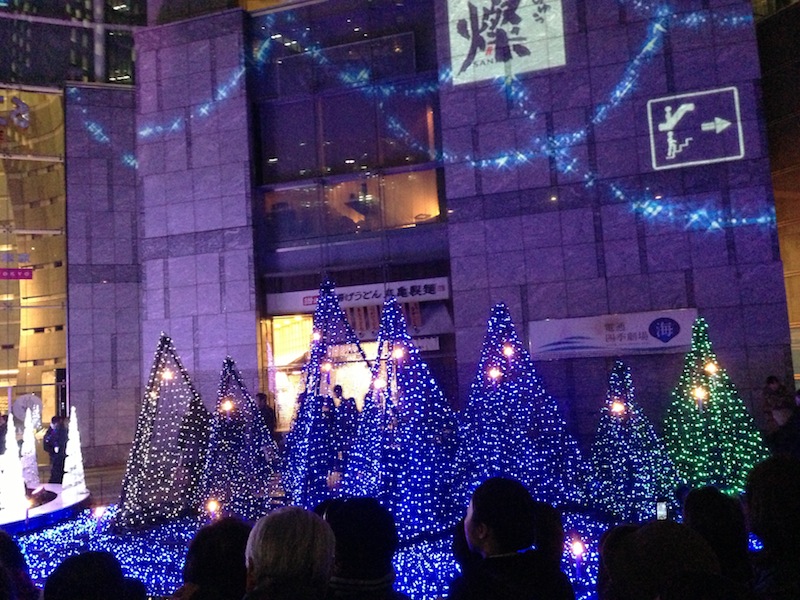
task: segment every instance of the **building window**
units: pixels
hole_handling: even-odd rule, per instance
[[[364,175],[357,177],[267,190],[263,192],[263,205],[268,241],[278,243],[294,240],[312,240],[320,237],[354,234],[378,230],[411,227],[439,220],[440,212],[436,168],[375,175]]]

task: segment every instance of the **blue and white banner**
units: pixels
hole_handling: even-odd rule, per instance
[[[539,360],[579,357],[679,352],[685,352],[690,348],[692,325],[699,313],[694,308],[636,313],[605,315],[579,318],[536,321],[528,324],[532,358]]]

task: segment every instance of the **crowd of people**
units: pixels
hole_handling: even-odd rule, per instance
[[[690,491],[682,501],[682,523],[666,520],[615,526],[604,533],[599,544],[600,562],[597,595],[600,600],[797,600],[800,596],[800,460],[779,454],[757,465],[748,476],[745,494],[738,500],[709,487]],[[295,506],[272,511],[252,525],[233,517],[224,517],[201,528],[189,545],[183,572],[184,583],[170,598],[176,600],[402,600],[407,597],[394,590],[393,557],[399,545],[394,517],[373,498],[349,498],[324,501],[312,512]],[[565,537],[558,512],[550,506],[535,502],[526,488],[515,480],[495,477],[487,480],[474,491],[464,518],[453,535],[453,552],[461,573],[450,585],[450,600],[569,600],[576,597],[570,581],[560,569]],[[51,573],[41,592],[32,584],[23,555],[12,538],[0,530],[0,600],[143,600],[148,596],[141,582],[125,577],[117,559],[111,553],[92,551],[68,557]],[[748,532],[757,536],[764,548],[752,554],[748,548]]]

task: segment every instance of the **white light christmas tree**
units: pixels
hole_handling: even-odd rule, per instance
[[[576,440],[569,433],[557,403],[545,390],[535,371],[532,359],[517,335],[507,308],[502,302],[493,308],[488,324],[475,377],[471,386],[469,402],[462,415],[461,445],[456,463],[456,499],[464,510],[474,489],[489,477],[500,476],[518,480],[528,488],[534,499],[556,505],[581,502],[584,496],[582,460]]]
[[[269,459],[277,454],[277,447],[266,426],[232,359],[228,356],[223,363],[215,412],[211,419],[211,431],[204,475],[205,507],[211,505],[217,507],[211,512],[238,516],[243,519],[254,521],[264,515],[267,509],[269,484],[274,472]]]
[[[139,529],[164,523],[182,515],[196,511],[202,500],[201,477],[207,449],[210,417],[185,370],[170,338],[162,333],[154,358],[137,423],[136,431],[122,484],[119,507],[113,524],[117,530]]]
[[[21,453],[21,461],[24,481],[27,488],[31,490],[36,488],[41,484],[40,480],[36,455],[36,444],[34,432],[34,420],[35,416],[31,408],[27,408],[25,412],[23,435]]]
[[[334,406],[331,394],[338,374],[346,370],[356,371],[362,370],[364,380],[369,376],[366,358],[355,333],[341,308],[332,281],[326,280],[321,285],[313,320],[313,330],[308,362],[304,366],[304,388],[286,442],[286,465],[283,483],[292,503],[309,509],[337,494],[337,480],[343,468],[337,456],[337,443],[334,426]]]
[[[62,482],[62,490],[71,490],[72,493],[81,494],[87,493],[81,445],[81,440],[76,411],[74,406],[70,408],[70,415],[66,448],[66,455],[64,465],[64,474]]]
[[[7,510],[21,510],[27,507],[27,499],[25,491],[25,484],[16,436],[16,431],[11,416],[9,420],[5,441],[5,451],[0,457],[0,509]]]
[[[589,466],[590,474],[588,488],[592,505],[622,521],[633,522],[645,521],[656,517],[656,503],[660,498],[668,502],[672,500],[677,482],[674,468],[664,446],[657,436],[651,424],[635,400],[635,392],[630,371],[624,363],[617,360],[609,377],[607,397],[602,409],[590,455]]]
[[[712,485],[729,494],[736,494],[743,490],[746,477],[753,467],[768,456],[761,435],[729,377],[718,361],[710,342],[707,322],[699,317],[693,325],[691,349],[685,357],[683,370],[678,385],[672,392],[673,399],[668,409],[664,423],[664,441],[670,456],[676,467],[680,481],[691,487]]]
[[[344,490],[347,495],[364,495],[377,497],[393,514],[401,537],[408,538],[419,533],[442,530],[451,526],[456,517],[450,497],[451,467],[457,445],[457,426],[455,416],[409,334],[401,308],[393,296],[385,301],[378,336],[378,355],[372,367],[372,381],[347,468]]]

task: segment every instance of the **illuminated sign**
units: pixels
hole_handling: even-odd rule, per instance
[[[396,296],[400,302],[426,302],[446,299],[450,297],[449,280],[445,277],[433,277],[425,279],[342,287],[336,289],[341,308],[376,305],[381,305],[387,296]],[[269,313],[274,315],[312,312],[316,309],[318,290],[303,291],[267,294],[267,302]]]
[[[561,0],[448,0],[450,50],[454,85],[502,77],[564,65],[566,61],[562,7]]]
[[[528,324],[531,343],[531,355],[536,359],[554,359],[591,356],[613,356],[687,351],[690,347],[692,326],[698,315],[697,308],[605,315],[578,318],[538,321]]]
[[[647,105],[650,136],[652,165],[653,169],[660,170],[742,159],[745,153],[738,92],[734,86],[720,89],[664,97],[649,100]]]

